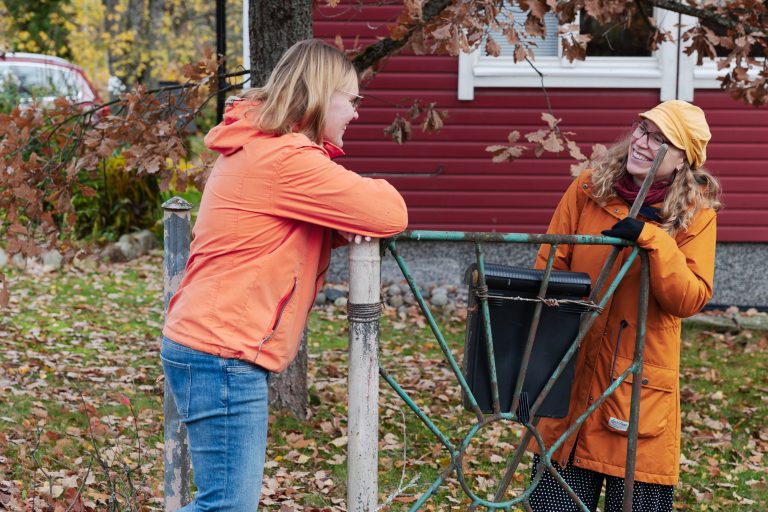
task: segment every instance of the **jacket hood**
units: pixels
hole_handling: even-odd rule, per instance
[[[260,139],[277,137],[278,135],[261,132],[255,125],[259,104],[254,102],[237,98],[230,98],[231,103],[227,107],[221,123],[213,128],[204,138],[205,145],[210,149],[226,156],[234,154],[250,143]],[[342,149],[329,142],[324,142],[321,146],[315,143],[303,134],[299,133],[290,133],[282,136],[300,137],[306,140],[306,145],[311,145],[322,147],[331,159],[345,155]]]

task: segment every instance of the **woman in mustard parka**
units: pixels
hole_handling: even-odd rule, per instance
[[[699,312],[712,296],[716,232],[716,212],[719,208],[720,185],[703,167],[710,134],[703,111],[694,105],[673,99],[639,115],[631,134],[608,151],[602,162],[575,179],[561,200],[549,225],[548,233],[606,235],[634,241],[648,252],[650,264],[650,287],[640,409],[633,511],[672,511],[673,489],[678,479],[680,452],[680,407],[679,374],[681,319]],[[605,512],[621,511],[626,460],[632,380],[630,376],[552,456],[556,468],[590,510],[595,510],[605,481]],[[547,447],[557,440],[612,382],[632,364],[636,336],[640,273],[636,260],[583,341],[577,354],[575,378],[567,417],[560,419],[542,418],[539,427]],[[611,246],[559,245],[554,265],[556,269],[587,272],[594,283],[611,250]],[[579,509],[547,471],[529,500],[535,511],[565,512]],[[669,146],[637,219],[626,217],[662,143]],[[538,253],[537,266],[544,267],[550,246],[544,245]],[[612,270],[614,276],[631,250],[624,248]],[[539,457],[534,455],[534,476]]]

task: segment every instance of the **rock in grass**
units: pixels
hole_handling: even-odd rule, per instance
[[[402,294],[400,286],[396,284],[392,284],[386,288],[386,294],[389,298],[390,297],[398,296]]]
[[[146,254],[157,246],[157,239],[154,233],[150,231],[145,229],[136,233],[134,236],[141,248],[142,254]]]
[[[402,295],[397,294],[399,295],[394,295],[389,297],[388,301],[390,306],[397,308],[398,307],[402,305],[403,305],[404,301]]]
[[[134,234],[126,234],[121,236],[116,244],[117,247],[124,256],[125,260],[129,261],[139,257],[142,253],[143,247],[138,237]]]
[[[54,250],[44,252],[41,256],[42,264],[42,268],[44,272],[50,272],[55,271],[60,269],[62,265],[63,257],[59,252]]]
[[[328,301],[334,302],[338,299],[346,296],[347,294],[345,291],[334,288],[329,287],[324,290],[325,295]]]
[[[430,299],[429,302],[434,306],[443,307],[441,306],[446,306],[448,303],[448,299],[447,295],[441,294],[433,294]]]

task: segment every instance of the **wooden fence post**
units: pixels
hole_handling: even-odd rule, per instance
[[[380,261],[379,240],[349,245],[349,293],[348,310],[349,330],[348,425],[348,478],[347,504],[349,512],[374,512],[377,508],[378,492],[378,416],[379,376],[378,352],[379,346],[379,321],[381,309]]]
[[[175,512],[190,501],[190,463],[186,427],[180,420],[174,400],[166,380],[164,391],[164,500],[166,512]],[[189,257],[191,236],[190,219],[191,204],[180,197],[174,197],[161,205],[164,211],[163,221],[164,235],[164,290],[163,295],[164,313],[167,309],[170,299],[177,289],[183,276],[186,264]]]

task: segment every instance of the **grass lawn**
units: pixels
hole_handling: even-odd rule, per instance
[[[127,264],[110,266],[98,272],[69,269],[60,273],[32,276],[5,269],[11,284],[11,303],[0,319],[0,510],[51,511],[162,510],[162,380],[158,354],[162,314],[162,259],[157,253]],[[768,503],[768,477],[766,468],[768,400],[768,339],[765,332],[744,330],[733,335],[709,331],[690,325],[684,330],[682,382],[683,436],[681,480],[675,495],[678,510],[765,511]],[[302,422],[273,411],[262,500],[264,510],[346,510],[346,312],[335,308],[314,310],[310,319],[310,418]],[[431,332],[415,311],[401,317],[388,309],[382,321],[381,361],[383,365],[453,444],[465,437],[474,417],[464,410],[456,380]],[[381,380],[379,473],[380,501],[390,510],[406,510],[429,487],[449,460],[448,452],[382,380]],[[482,428],[469,445],[462,467],[469,487],[483,499],[492,494],[521,431],[511,424],[495,423]],[[422,510],[465,510],[468,502],[454,473]],[[453,355],[460,361],[464,329],[463,316],[438,318]],[[525,459],[510,488],[524,489],[531,460]]]

